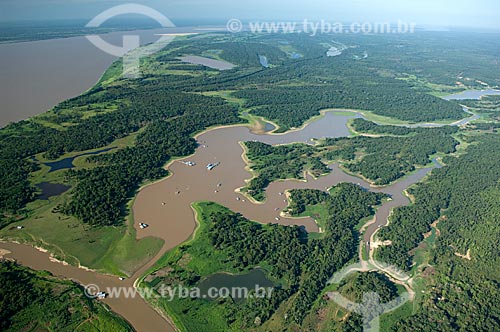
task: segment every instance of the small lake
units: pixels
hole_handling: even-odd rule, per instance
[[[37,198],[41,200],[47,200],[51,197],[57,196],[62,194],[71,188],[71,187],[66,185],[53,183],[46,182],[42,182],[42,183],[36,185],[42,192]]]
[[[360,60],[368,58],[368,53],[369,52],[365,51],[362,56],[356,55],[355,55],[352,57],[356,60]]]
[[[255,269],[248,273],[240,275],[235,275],[224,273],[217,273],[209,276],[200,282],[198,286],[202,295],[208,295],[209,289],[214,288],[220,289],[225,288],[245,288],[252,292],[257,287],[262,287],[266,288],[275,286],[266,276],[263,270],[259,269]],[[239,297],[235,293],[233,299],[237,301],[244,299]]]
[[[84,156],[96,155],[102,153],[115,149],[115,147],[111,147],[113,148],[109,148],[93,152],[90,152],[77,155],[73,157],[69,157],[58,161],[52,162],[48,162],[44,163],[45,165],[50,167],[49,173],[52,172],[59,170],[66,169],[70,169],[75,167],[73,163],[73,161],[77,158]]]
[[[266,56],[260,55],[259,56],[259,61],[262,66],[266,68],[270,67],[269,66],[268,60]]]
[[[266,122],[265,124],[264,131],[266,132],[270,132],[276,129],[276,128],[273,124]]]
[[[327,52],[327,56],[329,57],[333,57],[338,56],[342,54],[342,51],[336,47],[331,47]]]
[[[460,100],[471,99],[478,100],[482,98],[483,96],[494,95],[500,95],[500,90],[497,90],[489,89],[487,90],[468,90],[460,93],[454,94],[444,97],[443,98],[443,99],[448,100]]]
[[[188,55],[189,56],[184,56],[180,58],[181,61],[186,62],[192,64],[201,65],[214,69],[221,70],[228,70],[232,69],[237,66],[233,64],[226,61],[217,60],[200,56]]]

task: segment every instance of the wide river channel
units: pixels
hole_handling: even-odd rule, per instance
[[[117,58],[103,51],[95,46],[83,36],[75,37],[25,42],[0,44],[0,99],[2,103],[0,110],[0,128],[5,126],[9,123],[23,120],[46,111],[62,101],[79,95],[94,85],[105,71]],[[118,46],[123,44],[122,38],[126,35],[135,35],[140,37],[140,44],[144,45],[158,40],[158,34],[192,33],[198,31],[195,27],[183,27],[181,28],[170,28],[116,32],[100,35],[103,39],[112,44]]]

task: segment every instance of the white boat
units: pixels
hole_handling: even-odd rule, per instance
[[[106,293],[101,291],[97,293],[96,296],[99,299],[104,299],[109,295]]]
[[[206,166],[209,171],[213,170],[216,167],[220,165],[220,162],[218,162],[214,164],[210,163]]]

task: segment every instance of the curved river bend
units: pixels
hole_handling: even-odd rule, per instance
[[[242,157],[243,149],[239,142],[255,140],[270,144],[285,144],[295,142],[311,143],[314,138],[350,136],[346,124],[349,119],[361,116],[355,113],[351,116],[339,115],[327,112],[323,117],[298,130],[279,135],[266,134],[260,135],[252,133],[247,126],[234,126],[211,129],[199,135],[197,139],[200,145],[194,155],[172,162],[168,167],[172,175],[142,189],[137,196],[133,208],[138,237],[156,236],[165,240],[165,245],[157,255],[130,278],[122,281],[115,277],[81,269],[49,260],[49,254],[38,251],[32,247],[11,243],[0,243],[0,247],[12,252],[5,257],[15,258],[22,264],[37,270],[47,270],[57,275],[72,279],[84,285],[95,284],[101,289],[109,287],[133,287],[135,281],[167,251],[183,242],[190,237],[196,226],[195,216],[191,207],[192,202],[207,200],[217,202],[250,219],[263,223],[279,223],[285,225],[304,225],[309,232],[319,231],[316,223],[310,218],[286,218],[279,214],[288,204],[284,191],[292,189],[326,189],[342,182],[349,182],[357,184],[375,192],[382,192],[391,195],[392,199],[377,210],[375,221],[367,227],[363,236],[366,242],[379,226],[384,224],[392,208],[408,204],[409,200],[403,194],[404,190],[424,177],[433,167],[420,169],[391,186],[382,188],[373,188],[363,180],[345,173],[335,164],[331,166],[332,171],[329,175],[314,179],[307,175],[306,181],[289,180],[272,183],[266,190],[267,200],[262,204],[251,203],[244,195],[237,192],[251,176]],[[160,331],[174,331],[175,328],[138,296],[134,298],[108,299],[104,300],[116,312],[128,320],[137,331],[155,332]],[[205,166],[210,163],[221,163],[210,172]],[[138,227],[140,222],[151,225],[146,230]],[[193,161],[196,166],[188,166],[182,162]]]

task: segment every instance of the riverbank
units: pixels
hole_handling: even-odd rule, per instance
[[[119,280],[116,276],[107,275],[92,271],[86,270],[70,265],[65,265],[50,259],[50,253],[39,251],[32,247],[27,245],[11,243],[1,243],[0,248],[11,252],[3,257],[10,259],[14,259],[19,263],[32,269],[39,271],[48,271],[56,276],[72,280],[83,286],[87,286],[91,287],[93,291],[100,290],[110,292],[113,288],[115,290],[128,288],[132,289],[133,285],[133,278],[123,280]],[[139,332],[145,331],[158,332],[173,332],[176,330],[171,326],[137,294],[131,297],[107,298],[103,300],[113,311],[123,317]]]
[[[136,227],[139,220],[148,223],[150,227],[144,230],[136,229],[138,239],[153,236],[164,239],[165,243],[160,252],[138,271],[130,282],[130,286],[137,285],[136,280],[161,258],[163,254],[193,236],[196,229],[196,215],[191,206],[193,202],[211,200],[242,214],[249,219],[264,223],[276,223],[275,217],[280,217],[279,223],[283,225],[304,225],[309,232],[319,232],[318,226],[312,218],[295,219],[283,217],[281,213],[289,205],[285,196],[279,194],[291,189],[299,189],[310,188],[323,190],[337,183],[344,182],[358,183],[369,189],[368,183],[344,173],[334,166],[332,174],[315,180],[308,176],[306,182],[289,180],[272,183],[266,192],[268,197],[265,203],[257,205],[243,199],[233,190],[245,185],[245,180],[252,176],[245,169],[246,163],[242,157],[243,150],[239,142],[257,139],[272,144],[286,144],[290,142],[308,142],[319,134],[318,130],[306,131],[305,137],[300,131],[283,135],[255,135],[246,125],[239,125],[216,127],[208,129],[195,135],[199,142],[204,142],[193,155],[176,160],[171,160],[167,166],[171,173],[167,178],[144,187],[139,192],[135,201],[131,203],[134,210],[133,220]],[[346,129],[345,125],[350,117],[336,116],[332,118],[340,120],[344,130],[337,131],[331,125],[330,119],[325,116],[310,125],[327,121],[325,136],[343,135]],[[221,162],[220,166],[210,171],[204,168],[205,162]],[[190,167],[178,161],[193,160],[198,166]],[[384,219],[384,206],[380,207],[377,220]],[[400,191],[397,186],[386,191]],[[94,273],[94,277],[99,279],[98,274]],[[63,268],[72,269],[71,265]]]

